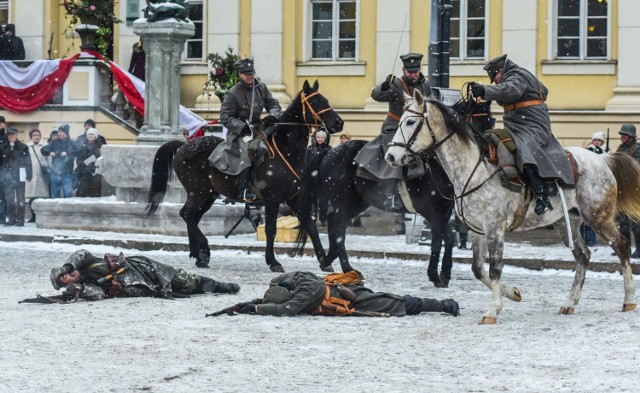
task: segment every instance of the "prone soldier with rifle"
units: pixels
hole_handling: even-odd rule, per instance
[[[286,273],[273,278],[263,298],[237,304],[206,316],[212,316],[242,314],[251,314],[281,316],[291,316],[302,314],[336,316],[397,316],[414,315],[423,312],[443,312],[456,316],[460,315],[458,303],[452,299],[448,299],[440,301],[433,299],[416,297],[408,295],[402,296],[381,292],[375,292],[363,286],[356,272],[350,272],[345,274],[335,273],[323,278],[309,272],[297,271],[299,272]]]
[[[39,297],[22,301],[29,303],[66,303],[75,301],[79,299],[92,300],[102,300],[106,298],[123,297],[158,297],[168,299],[187,297],[193,294],[206,293],[236,294],[240,289],[238,284],[220,282],[210,278],[178,269],[143,256],[132,256],[126,257],[122,254],[107,254],[102,258],[96,257],[86,250],[77,250],[61,267],[53,268],[50,275],[51,283],[56,290],[66,287],[62,296]]]

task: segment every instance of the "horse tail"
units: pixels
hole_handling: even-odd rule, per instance
[[[145,212],[145,217],[147,217],[155,212],[163,200],[167,190],[169,181],[171,180],[173,161],[175,153],[185,142],[175,140],[163,144],[156,152],[153,163],[151,185],[149,189],[147,200],[147,204]]]
[[[617,183],[617,194],[616,209],[618,213],[624,213],[632,219],[636,221],[640,221],[640,194],[638,191],[640,188],[640,164],[633,158],[625,153],[614,152],[610,154],[605,155],[604,159],[610,169],[613,173]]]
[[[290,251],[294,254],[302,251],[306,243],[308,230],[311,220],[313,206],[313,202],[318,199],[318,186],[320,183],[320,166],[324,158],[331,149],[326,149],[311,157],[305,168],[300,187],[301,191],[301,200],[298,215],[299,224],[296,239]]]

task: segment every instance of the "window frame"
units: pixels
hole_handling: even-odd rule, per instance
[[[550,34],[551,42],[549,46],[549,51],[548,58],[553,61],[581,62],[604,61],[612,60],[612,1],[607,1],[607,13],[606,18],[596,17],[591,18],[606,19],[607,25],[606,37],[607,41],[606,52],[606,56],[587,56],[588,46],[588,36],[587,31],[589,15],[588,14],[588,0],[577,0],[580,2],[579,27],[578,37],[579,43],[579,52],[578,56],[558,56],[558,34],[559,20],[563,19],[559,14],[559,4],[560,0],[553,0],[553,6],[550,10],[553,22]]]
[[[11,7],[10,3],[12,3],[8,0],[0,0],[0,10],[6,10],[7,16],[7,22],[4,24],[6,24],[10,23],[11,19]]]
[[[361,0],[344,0],[355,3],[355,21],[354,57],[346,58],[342,58],[338,57],[340,40],[339,33],[339,5],[343,0],[309,0],[304,2],[303,15],[304,24],[306,25],[303,31],[304,36],[303,41],[303,61],[308,62],[350,63],[359,62],[360,36],[360,12]],[[313,2],[331,3],[333,7],[332,18],[332,35],[331,39],[332,45],[332,58],[317,58],[313,57],[313,44],[314,40],[313,33]]]
[[[483,37],[484,45],[484,52],[483,56],[471,57],[467,55],[468,27],[468,23],[469,19],[468,14],[468,0],[460,0],[460,15],[458,19],[459,21],[459,34],[458,38],[459,46],[459,52],[462,56],[449,58],[453,62],[464,62],[484,60],[487,60],[488,48],[489,23],[488,16],[489,5],[489,0],[484,0],[484,39]],[[481,20],[483,18],[474,17],[470,20]]]
[[[201,29],[202,37],[198,38],[189,37],[186,41],[183,52],[182,57],[183,62],[195,63],[199,63],[206,62],[207,53],[205,44],[206,30],[207,24],[206,26],[207,5],[208,1],[200,0],[190,0],[191,5],[197,4],[202,6],[202,19],[194,21],[193,19],[189,19],[195,24],[196,22],[201,24]],[[196,42],[200,42],[202,47],[202,56],[199,58],[192,58],[188,57],[188,47],[190,43],[194,43]]]

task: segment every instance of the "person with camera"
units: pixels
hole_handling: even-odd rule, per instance
[[[16,36],[15,35],[15,24],[7,24],[5,28],[4,34],[0,38],[0,60],[25,60],[25,51],[22,39]]]

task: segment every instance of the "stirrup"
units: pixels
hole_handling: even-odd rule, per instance
[[[536,200],[536,205],[534,209],[534,211],[537,215],[541,215],[545,213],[553,210],[553,208],[548,198],[544,197],[538,197]]]
[[[383,206],[385,210],[390,211],[400,211],[403,209],[403,205],[400,200],[399,196],[398,196],[394,194],[394,195],[388,197],[384,202]]]
[[[247,187],[246,189],[245,189],[241,192],[240,197],[239,199],[243,200],[246,203],[250,203],[255,201],[256,199],[256,195],[251,192]]]

